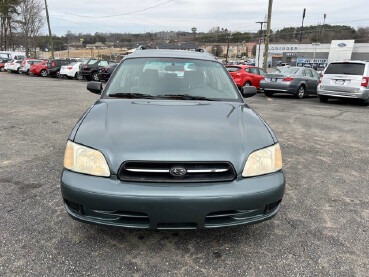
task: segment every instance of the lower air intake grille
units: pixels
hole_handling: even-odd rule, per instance
[[[147,182],[171,182],[175,183],[182,182],[208,182],[231,181],[236,177],[236,173],[231,163],[227,162],[171,162],[137,161],[127,161],[123,163],[118,172],[118,178],[124,181]]]

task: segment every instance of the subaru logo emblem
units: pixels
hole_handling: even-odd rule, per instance
[[[182,167],[174,167],[170,169],[170,173],[172,176],[181,177],[179,176],[184,176],[187,172],[188,171],[184,168]]]

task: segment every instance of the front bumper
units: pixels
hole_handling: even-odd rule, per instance
[[[368,101],[369,99],[369,88],[365,88],[363,87],[358,90],[358,92],[351,92],[337,91],[333,91],[321,89],[321,87],[319,84],[317,91],[317,93],[319,96],[323,96],[335,98],[343,98],[360,99],[366,101]]]
[[[109,226],[158,229],[185,229],[210,228],[257,223],[271,218],[278,212],[285,188],[285,180],[283,172],[278,172],[271,174],[250,178],[237,177],[233,182],[202,183],[154,183],[122,182],[114,176],[107,178],[90,176],[64,170],[61,177],[61,190],[67,212],[74,219],[85,222]]]
[[[266,91],[282,92],[295,94],[297,90],[297,87],[292,84],[292,82],[283,82],[285,81],[279,82],[267,82],[262,80],[260,83],[260,89]]]

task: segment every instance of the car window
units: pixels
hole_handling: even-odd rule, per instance
[[[259,71],[259,75],[264,76],[266,73],[263,69],[259,68],[258,69]]]
[[[108,62],[106,61],[100,61],[98,65],[99,66],[108,66]]]
[[[335,74],[354,75],[362,75],[364,74],[365,64],[355,63],[333,63],[329,64],[325,72],[325,74]]]
[[[250,73],[253,74],[259,75],[259,72],[258,68],[254,67],[250,67],[249,70]]]
[[[296,74],[299,70],[299,68],[293,67],[283,67],[276,69],[275,73],[291,74]]]
[[[313,76],[310,69],[304,69],[303,71],[303,75],[309,77],[313,77]]]
[[[94,64],[99,60],[89,60],[88,63],[88,65]]]
[[[220,63],[211,61],[184,59],[167,58],[137,58],[125,60],[118,68],[115,72],[115,75],[105,90],[105,95],[107,96],[118,93],[135,93],[148,94],[153,97],[164,98],[171,97],[167,95],[185,95],[195,97],[203,97],[216,100],[241,101],[240,95],[233,82],[231,77]],[[185,70],[185,68],[190,68],[190,70]],[[181,100],[181,98],[174,100]]]
[[[320,78],[320,74],[313,69],[311,69],[311,71],[313,75],[314,78]]]
[[[226,67],[227,71],[230,72],[236,72],[242,69],[241,67],[233,66],[230,66]]]
[[[82,63],[82,65],[89,64],[87,63],[91,60],[84,60]]]

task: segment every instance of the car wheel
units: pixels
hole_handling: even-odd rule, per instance
[[[319,96],[319,99],[321,103],[327,103],[328,102],[328,98],[325,96]]]
[[[368,106],[369,104],[369,98],[368,100],[364,100],[362,103],[363,106]]]
[[[245,86],[251,86],[251,82],[247,81],[246,81],[244,85]]]
[[[58,78],[62,78],[61,77],[59,70],[56,74],[57,79]]]
[[[29,68],[26,73],[28,75],[30,75]]]
[[[4,72],[4,70],[5,72],[4,67],[0,67],[0,72]]]
[[[272,97],[273,96],[273,92],[268,91],[264,91],[264,94],[268,97]]]
[[[83,78],[83,75],[82,75],[77,72],[75,76],[76,79],[79,80],[83,80],[84,76]]]
[[[99,73],[95,72],[93,74],[92,72],[91,79],[94,81],[99,81],[98,74]]]
[[[44,69],[42,69],[40,73],[41,76],[43,77],[47,77],[47,71]]]
[[[305,95],[306,90],[305,87],[306,86],[300,85],[297,90],[297,94],[296,92],[295,97],[299,99],[303,99]]]
[[[20,74],[20,70],[19,67],[16,71],[17,74]]]

